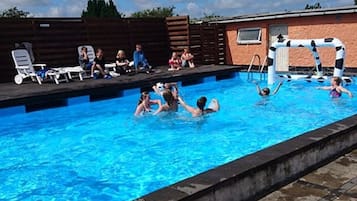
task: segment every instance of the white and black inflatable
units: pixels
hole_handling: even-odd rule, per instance
[[[344,69],[345,47],[343,43],[339,39],[335,38],[313,39],[302,39],[298,40],[298,39],[291,40],[289,39],[287,40],[281,37],[280,37],[278,41],[274,42],[269,49],[268,56],[268,84],[274,84],[276,76],[275,67],[275,63],[276,49],[280,47],[304,47],[310,49],[314,57],[317,70],[317,76],[323,78],[323,74],[322,65],[320,61],[319,55],[316,48],[319,47],[335,47],[336,51],[336,57],[334,71],[333,76],[337,76],[342,77]]]

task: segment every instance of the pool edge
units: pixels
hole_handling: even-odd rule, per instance
[[[286,184],[291,182],[346,153],[357,147],[357,115],[352,116],[328,125],[309,132],[289,140],[220,166],[174,184],[136,199],[138,201],[181,200],[190,201],[213,200],[218,201],[237,200],[256,200]]]

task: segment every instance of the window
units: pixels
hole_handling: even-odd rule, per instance
[[[242,29],[238,29],[237,43],[240,44],[246,44],[261,43],[261,28],[244,28]]]

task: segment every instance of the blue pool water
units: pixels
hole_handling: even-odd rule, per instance
[[[200,95],[206,95],[208,99],[217,98],[221,105],[221,111],[199,118],[193,118],[181,108],[176,114],[163,114],[156,116],[149,115],[136,118],[133,114],[139,95],[135,94],[115,99],[74,105],[66,107],[1,117],[0,156],[2,160],[0,167],[0,200],[131,200],[160,188],[283,141],[357,113],[357,105],[354,98],[349,98],[345,93],[341,99],[330,99],[327,91],[318,90],[314,87],[329,84],[325,83],[299,81],[285,82],[276,96],[264,99],[257,95],[254,85],[246,81],[246,75],[241,73],[239,77],[196,85],[181,87],[181,94],[188,104],[193,105]],[[346,87],[357,96],[357,88],[354,84]],[[152,94],[152,98],[160,98]]]

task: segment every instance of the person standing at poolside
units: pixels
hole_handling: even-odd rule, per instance
[[[146,70],[146,73],[150,73],[151,66],[149,64],[147,58],[146,58],[142,49],[142,45],[140,44],[136,44],[136,49],[133,54],[134,66],[137,73],[139,69],[140,70]]]
[[[207,99],[204,95],[197,100],[197,108],[187,105],[181,97],[178,97],[178,98],[180,105],[184,107],[184,109],[191,113],[193,117],[195,117],[202,116],[202,115],[218,111],[220,107],[218,102],[216,99],[212,99],[210,104],[209,108],[205,108],[206,103],[207,101]]]
[[[348,94],[352,99],[353,95],[350,91],[345,88],[341,86],[342,80],[341,78],[337,76],[333,76],[331,79],[331,84],[330,86],[318,87],[317,88],[317,89],[328,90],[330,91],[330,97],[334,98],[338,98],[342,96],[342,93],[344,93]]]

